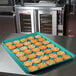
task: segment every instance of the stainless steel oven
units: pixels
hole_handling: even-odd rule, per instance
[[[49,34],[57,35],[57,11],[43,10],[39,10],[38,13],[38,18],[39,28],[39,32]]]
[[[34,15],[35,15],[35,14],[34,10],[20,10],[16,11],[16,18],[17,28],[17,32],[20,33],[34,33],[35,31],[35,26],[36,22],[35,24],[36,20],[35,22],[36,19]]]

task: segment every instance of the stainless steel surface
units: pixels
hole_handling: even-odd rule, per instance
[[[67,63],[62,63],[58,65],[48,68],[42,71],[37,72],[32,74],[29,75],[31,76],[35,76],[33,75],[37,76],[41,75],[42,76],[50,76],[48,75],[53,76],[76,76],[76,57],[74,60],[66,62]],[[16,75],[14,74],[26,75],[28,75],[24,73],[21,69],[9,55],[2,46],[1,44],[0,46],[0,72],[1,72],[11,73],[13,74],[7,74],[9,75],[5,74],[7,75],[1,75],[2,74],[0,73],[0,75],[2,76],[19,76],[20,75]],[[72,37],[62,36],[53,36],[46,34],[46,36],[57,42],[59,44],[67,49],[73,53],[76,54],[76,45],[75,47],[76,43],[76,37]],[[0,43],[5,40],[8,39],[16,37],[23,35],[24,34],[16,34],[12,33],[14,34],[9,34],[5,33],[5,34],[0,35]]]

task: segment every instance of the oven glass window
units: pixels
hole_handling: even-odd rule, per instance
[[[46,14],[41,14],[40,17],[40,31],[41,33],[52,34],[52,15]]]
[[[0,0],[0,4],[8,4],[9,2],[8,1],[10,0]]]
[[[25,14],[20,14],[20,18],[21,28],[21,32],[31,32],[31,15]]]

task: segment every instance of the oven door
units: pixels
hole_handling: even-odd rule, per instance
[[[57,35],[57,11],[43,10],[39,10],[38,13],[38,21],[39,25],[38,23],[39,27],[39,32],[47,34]]]
[[[33,10],[26,10],[22,11],[24,10],[19,10],[16,14],[16,18],[17,28],[17,32],[20,33],[28,33],[26,34],[30,33],[34,33],[35,31],[35,25],[34,27],[35,23],[35,18],[34,20],[35,16],[34,17],[35,14]]]
[[[12,6],[13,5],[13,1],[15,0],[0,0],[0,6]]]

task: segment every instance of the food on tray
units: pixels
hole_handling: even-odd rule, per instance
[[[22,61],[26,61],[27,59],[27,57],[26,56],[23,56],[19,57],[19,60]]]
[[[26,39],[31,40],[35,39],[33,38],[35,37],[30,36]]]
[[[35,39],[30,41],[32,42],[30,43],[35,43],[39,41]]]
[[[11,51],[14,53],[20,52],[20,50],[19,49],[15,49]]]
[[[37,55],[35,54],[29,54],[28,57],[30,59],[36,58]]]
[[[51,49],[47,49],[43,51],[45,52],[44,53],[48,54],[53,52],[52,51]]]
[[[60,50],[58,47],[53,47],[51,50],[56,52]]]
[[[30,45],[27,47],[31,49],[35,48],[35,45]]]
[[[26,50],[25,49],[24,54],[31,54],[32,52],[32,50]]]
[[[10,46],[14,43],[11,42],[8,42],[7,44],[6,42],[6,46]]]
[[[58,50],[57,55],[64,56],[65,54],[65,52],[63,51],[59,51]]]
[[[40,38],[39,41],[45,41],[45,38]]]
[[[57,54],[53,53],[49,54],[49,57],[52,58],[57,58],[58,57]]]
[[[49,41],[43,41],[43,44],[49,44],[51,42]]]
[[[47,46],[48,48],[52,48],[56,46],[53,44],[48,44]]]
[[[31,50],[34,52],[39,52],[41,50],[39,48],[35,48]]]
[[[25,61],[24,64],[26,66],[32,66],[33,63],[30,61]]]
[[[37,46],[41,46],[43,44],[40,42],[36,42],[35,45]]]
[[[13,41],[14,44],[17,44],[21,42],[18,40]]]
[[[36,35],[35,38],[39,38],[38,39],[42,37],[40,35]]]
[[[43,50],[47,49],[47,46],[41,45],[43,46],[39,46],[40,51],[41,50]]]
[[[32,63],[33,63],[37,64],[41,62],[41,59],[37,58],[33,59],[32,58]]]
[[[38,52],[35,54],[38,56],[43,56],[44,54],[44,52],[40,52],[42,51]]]
[[[43,56],[41,56],[40,59],[45,61],[46,60],[50,59],[49,58],[49,56],[45,55]]]
[[[23,42],[27,42],[27,39],[24,38],[19,41]]]
[[[17,45],[16,43],[16,47],[22,47],[24,45],[22,43],[18,43]]]
[[[49,60],[45,62],[47,63],[45,64],[50,65],[55,64],[55,61],[53,60]]]
[[[72,57],[68,55],[64,55],[63,58],[64,59],[68,59]]]
[[[19,52],[15,54],[17,55],[15,56],[19,57],[24,56],[24,53],[23,52]]]
[[[58,62],[63,61],[63,58],[59,57],[57,57],[56,59],[55,57],[55,62]]]
[[[29,71],[34,71],[39,69],[38,66],[31,66],[27,69],[29,69]]]
[[[24,42],[24,45],[31,45],[31,42]]]
[[[38,66],[40,68],[46,67],[48,65],[45,63],[39,63]]]
[[[11,50],[12,50],[16,48],[16,46],[14,45],[12,45],[7,47]]]
[[[29,47],[23,46],[19,49],[23,51],[24,51],[28,49],[28,48]]]

